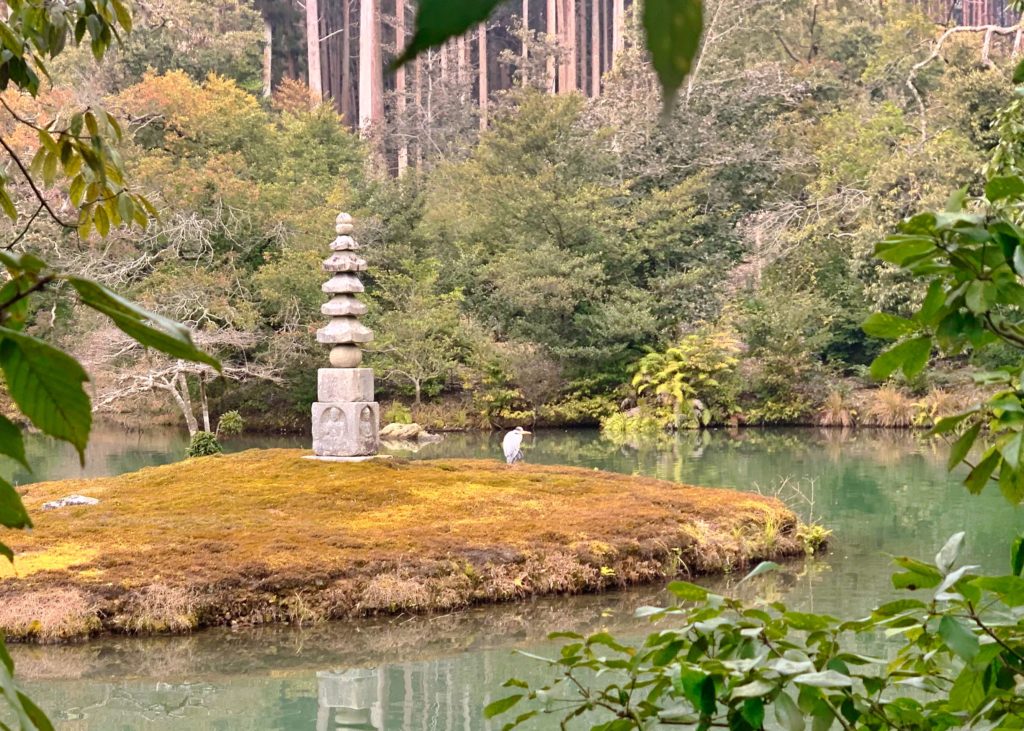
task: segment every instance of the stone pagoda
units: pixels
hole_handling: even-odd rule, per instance
[[[312,405],[312,424],[313,446],[316,458],[341,461],[366,459],[377,454],[379,443],[379,406],[374,400],[374,382],[372,369],[361,367],[363,345],[373,340],[373,333],[358,320],[368,307],[355,296],[365,290],[358,273],[366,270],[367,264],[357,253],[359,246],[352,235],[354,229],[352,216],[342,212],[336,219],[336,237],[330,246],[332,253],[323,263],[323,269],[333,276],[321,287],[332,298],[320,308],[322,313],[330,318],[328,324],[317,331],[317,341],[331,346],[329,360],[331,367],[318,369],[318,400]]]

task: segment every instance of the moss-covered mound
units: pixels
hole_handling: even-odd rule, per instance
[[[110,478],[30,485],[23,497],[37,524],[33,533],[5,535],[18,553],[15,569],[0,575],[0,626],[12,637],[46,641],[79,637],[100,631],[139,632],[180,631],[217,624],[279,621],[306,622],[367,614],[441,610],[542,594],[581,592],[742,567],[755,560],[799,553],[795,516],[776,500],[727,490],[701,488],[578,468],[522,466],[511,469],[497,462],[462,460],[400,462],[328,463],[306,460],[298,450],[256,450],[233,455],[202,458]],[[41,512],[41,503],[72,493],[100,498],[100,505]]]

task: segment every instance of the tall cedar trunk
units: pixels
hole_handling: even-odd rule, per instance
[[[359,125],[362,136],[367,137],[376,132],[383,119],[383,76],[380,31],[378,21],[377,0],[361,0],[360,11],[359,78]]]
[[[405,118],[407,97],[406,72],[404,65],[395,71],[396,98],[396,110],[398,125],[398,134],[397,171],[400,177],[408,167],[409,155],[408,137],[406,133],[407,122]],[[405,0],[396,0],[396,50],[400,53],[405,45]]]
[[[460,88],[460,97],[465,98],[468,76],[468,40],[465,34],[458,37],[456,41],[457,57],[457,78]]]
[[[423,69],[424,59],[421,57],[417,57],[414,62],[415,76],[415,95],[414,99],[415,109],[415,118],[417,123],[416,134],[414,135],[413,142],[415,155],[414,160],[416,169],[421,170],[423,149],[420,141],[419,128],[423,113]]]
[[[341,6],[342,10],[341,64],[341,115],[347,125],[354,126],[351,72],[351,34],[350,29],[351,13],[350,0],[342,0]]]
[[[558,22],[562,45],[563,61],[561,65],[559,84],[559,94],[569,94],[576,90],[577,86],[576,64],[575,60],[577,55],[576,38],[576,17],[574,0],[561,0],[560,11]]]
[[[528,80],[527,75],[529,40],[529,0],[522,0],[522,6],[521,17],[523,36],[521,53],[522,63],[521,82],[525,85]]]
[[[578,56],[574,61],[578,66],[578,88],[586,94],[589,90],[589,83],[588,74],[589,70],[587,50],[588,43],[586,9],[587,5],[586,0],[579,0],[576,9],[576,35],[578,50]]]
[[[610,24],[608,21],[608,6],[609,0],[600,0],[600,15],[599,22],[602,32],[602,49],[601,62],[602,74],[610,68],[610,54],[611,44],[609,39],[610,31]]]
[[[558,38],[556,18],[556,7],[558,0],[547,0],[546,7],[546,31],[549,44],[555,42]],[[547,88],[549,93],[554,93],[556,90],[556,66],[554,56],[549,56],[546,64],[547,80]]]
[[[340,38],[334,31],[340,27],[336,3],[331,3],[325,15],[322,26],[323,32],[322,36],[325,40],[324,51],[326,55],[326,63],[322,61],[322,65],[325,69],[324,80],[324,86],[325,96],[331,99],[337,111],[340,111],[341,96],[340,89],[341,68],[340,47]]]
[[[601,95],[601,35],[600,10],[601,0],[591,0],[591,22],[590,75],[591,95],[596,98]]]
[[[322,89],[318,0],[306,0],[305,8],[306,13],[307,77],[312,100],[316,103],[322,101]]]
[[[488,81],[487,34],[486,23],[481,23],[478,28],[478,39],[479,69],[478,80],[480,127],[482,131],[487,129],[488,119],[488,100],[489,94]]]
[[[273,28],[269,20],[264,19],[264,42],[262,72],[262,94],[264,98],[269,97],[272,91],[272,68],[273,51],[272,47],[273,37]]]
[[[614,65],[616,58],[624,49],[624,0],[613,0],[613,8],[612,29],[613,35],[611,64]]]

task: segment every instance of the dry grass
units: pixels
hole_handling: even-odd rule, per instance
[[[885,386],[873,392],[867,414],[868,420],[871,425],[887,428],[907,428],[913,425],[916,412],[916,407],[913,401],[906,393],[895,387]]]
[[[824,402],[819,413],[818,422],[820,426],[849,428],[856,424],[857,410],[847,397],[840,391],[834,390],[829,393]]]
[[[778,501],[753,495],[574,468],[527,466],[511,469],[497,462],[464,460],[338,464],[304,460],[299,450],[256,450],[146,469],[118,477],[31,485],[24,498],[37,523],[31,534],[9,534],[13,546],[34,568],[0,580],[0,626],[19,638],[76,636],[102,629],[125,632],[184,631],[201,625],[284,621],[301,622],[379,612],[430,611],[541,594],[579,592],[658,580],[682,570],[703,573],[739,568],[759,559],[799,554],[796,517]],[[41,503],[72,492],[100,498],[100,505],[41,512]],[[39,612],[40,597],[58,596],[75,611]],[[29,615],[39,615],[39,625],[25,625]]]

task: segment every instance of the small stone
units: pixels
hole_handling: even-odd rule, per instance
[[[350,251],[341,251],[334,253],[323,262],[323,270],[330,272],[348,272],[365,271],[367,268],[367,262]]]
[[[322,285],[322,291],[329,294],[348,294],[361,293],[364,291],[364,287],[359,278],[350,273],[338,273]]]
[[[45,510],[51,510],[74,506],[91,506],[99,504],[100,500],[90,497],[78,495],[70,495],[54,501],[44,503],[42,507]]]
[[[329,301],[321,306],[321,313],[330,317],[359,316],[366,314],[368,308],[366,304],[352,295],[343,294],[336,295]]]
[[[334,344],[365,343],[373,341],[373,332],[354,317],[333,318],[325,327],[319,329],[316,334],[317,341],[321,343]]]
[[[357,250],[361,247],[351,236],[343,235],[338,237],[331,243],[330,247],[332,251],[352,251]]]
[[[329,362],[333,368],[343,369],[356,368],[361,364],[362,358],[362,350],[358,346],[352,345],[337,345],[331,349],[329,356]]]

